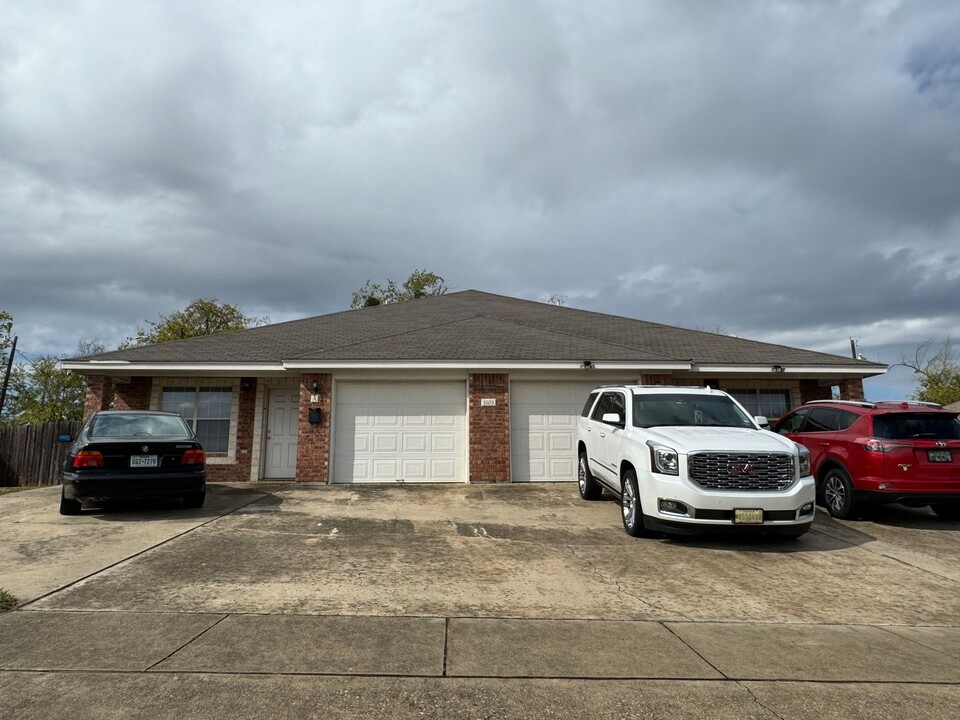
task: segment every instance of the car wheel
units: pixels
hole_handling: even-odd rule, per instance
[[[633,470],[627,470],[624,474],[621,492],[621,515],[624,528],[627,533],[634,537],[644,537],[649,535],[644,523],[642,507],[636,475]]]
[[[602,495],[602,488],[593,476],[589,469],[587,456],[585,452],[579,453],[578,474],[578,487],[581,498],[585,500],[591,501],[600,499]]]
[[[930,506],[939,519],[946,521],[956,521],[960,520],[960,504],[935,504]]]
[[[77,515],[81,513],[82,505],[81,501],[66,498],[63,489],[61,489],[61,494],[59,512],[62,515]]]
[[[842,468],[831,468],[824,477],[823,484],[823,493],[824,503],[830,515],[836,518],[847,518],[852,515],[855,507],[854,489],[848,474]]]
[[[204,505],[205,499],[205,491],[199,491],[201,492],[191,493],[183,496],[183,506],[186,508],[200,508]]]

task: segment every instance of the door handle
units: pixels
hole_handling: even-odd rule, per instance
[[[602,432],[602,431],[598,434],[602,437],[604,437],[606,436],[605,432]]]
[[[267,431],[267,435],[266,436],[268,440],[271,439],[272,439],[272,435],[270,431]]]
[[[592,428],[588,427],[586,429],[587,432],[592,432]]]
[[[818,444],[822,447],[829,447],[829,443],[827,442],[821,442]]]

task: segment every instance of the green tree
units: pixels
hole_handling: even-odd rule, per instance
[[[442,277],[425,269],[414,271],[400,286],[396,281],[388,279],[385,287],[369,280],[352,295],[351,309],[394,303],[425,297],[445,294],[449,290]]]
[[[269,323],[269,317],[260,318],[248,316],[237,306],[219,302],[215,299],[200,298],[193,301],[182,310],[177,311],[167,316],[159,315],[157,321],[145,321],[149,327],[146,329],[138,327],[136,336],[126,338],[120,345],[120,349],[173,341],[194,337],[244,329]]]
[[[6,424],[34,424],[62,420],[82,420],[86,385],[84,377],[60,367],[60,359],[51,355],[44,355],[16,365],[11,376],[10,391],[4,414]],[[104,341],[80,339],[75,356],[96,354],[106,351]]]
[[[912,357],[902,356],[899,364],[914,371],[919,387],[913,397],[917,400],[945,405],[960,401],[960,367],[952,358],[952,341],[949,334],[943,344],[936,349],[937,338],[931,338],[919,344]]]
[[[59,367],[59,359],[54,356],[40,356],[28,362],[17,365],[11,377],[10,396],[7,401],[8,409],[6,413],[11,424],[32,424],[63,420],[82,420],[85,392],[85,381],[83,377]]]

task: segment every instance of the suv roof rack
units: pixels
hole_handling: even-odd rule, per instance
[[[806,403],[807,405],[818,404],[841,404],[857,406],[872,409],[877,409],[877,404],[864,401],[839,400],[813,400]]]
[[[924,401],[882,401],[878,403],[878,405],[889,406],[897,406],[901,407],[906,406],[915,406],[928,407],[936,409],[943,409],[943,405],[937,403]]]

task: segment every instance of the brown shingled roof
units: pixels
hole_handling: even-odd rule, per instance
[[[669,361],[740,365],[760,364],[850,366],[851,370],[883,372],[884,366],[844,357],[615,316],[468,290],[434,297],[331,314],[233,332],[111,352],[77,360],[120,361],[139,363],[276,363],[287,361],[462,361],[606,361],[652,363]]]

